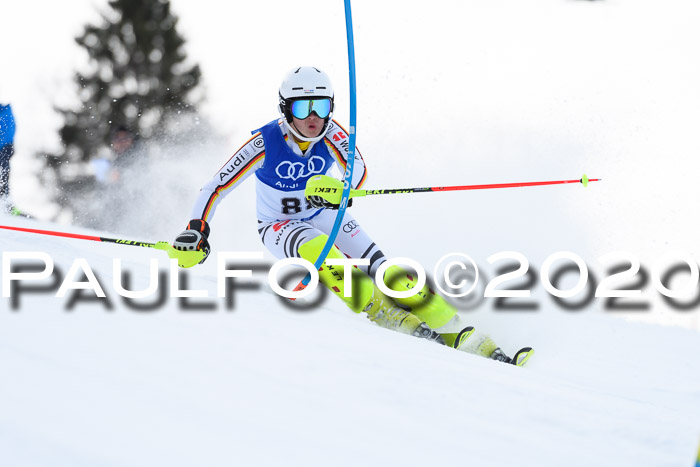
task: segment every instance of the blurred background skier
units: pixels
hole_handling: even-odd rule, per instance
[[[13,208],[9,198],[10,159],[14,153],[15,122],[11,107],[8,103],[7,105],[0,104],[0,209],[7,212],[12,212]]]

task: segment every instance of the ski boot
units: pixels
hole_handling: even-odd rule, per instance
[[[442,297],[429,288],[427,284],[410,297],[392,299],[403,308],[408,310],[420,320],[442,337],[442,341],[448,346],[460,350],[464,344],[474,331],[473,326],[462,327],[456,309]],[[384,281],[390,289],[400,291],[414,290],[418,282],[414,274],[406,271],[398,266],[390,266],[384,276]]]
[[[376,288],[372,298],[363,310],[371,321],[382,327],[418,337],[423,338],[437,342],[441,344],[446,344],[441,335],[433,330],[425,323],[421,321],[418,317],[396,305],[392,300]]]

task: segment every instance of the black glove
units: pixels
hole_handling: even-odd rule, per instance
[[[210,246],[208,240],[208,236],[210,232],[210,227],[206,221],[199,219],[193,219],[187,224],[187,229],[178,235],[172,245],[176,249],[182,251],[203,251],[205,255],[200,264],[204,262],[210,253]]]
[[[339,209],[339,204],[336,204],[329,201],[320,196],[312,196],[307,198],[310,205],[314,208],[326,208],[335,210]],[[351,207],[353,199],[351,197],[348,203],[348,207]]]

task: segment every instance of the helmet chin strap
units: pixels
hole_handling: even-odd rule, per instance
[[[324,121],[324,126],[322,130],[318,136],[312,138],[304,136],[293,127],[293,125],[288,122],[284,114],[280,112],[285,124],[286,128],[298,139],[305,142],[316,142],[324,137],[328,129],[328,125],[332,116],[332,112]]]

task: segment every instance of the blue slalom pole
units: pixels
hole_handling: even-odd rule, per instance
[[[350,125],[348,130],[349,136],[349,143],[348,158],[345,172],[343,177],[344,187],[340,204],[333,228],[330,233],[327,241],[320,255],[314,263],[316,270],[320,269],[334,244],[336,238],[341,226],[344,215],[349,203],[355,156],[356,144],[356,81],[354,47],[354,42],[351,9],[351,4],[350,0],[344,0],[346,24],[348,53],[350,88]],[[301,282],[295,289],[295,291],[303,290],[309,283],[311,279],[311,274],[307,274]]]

